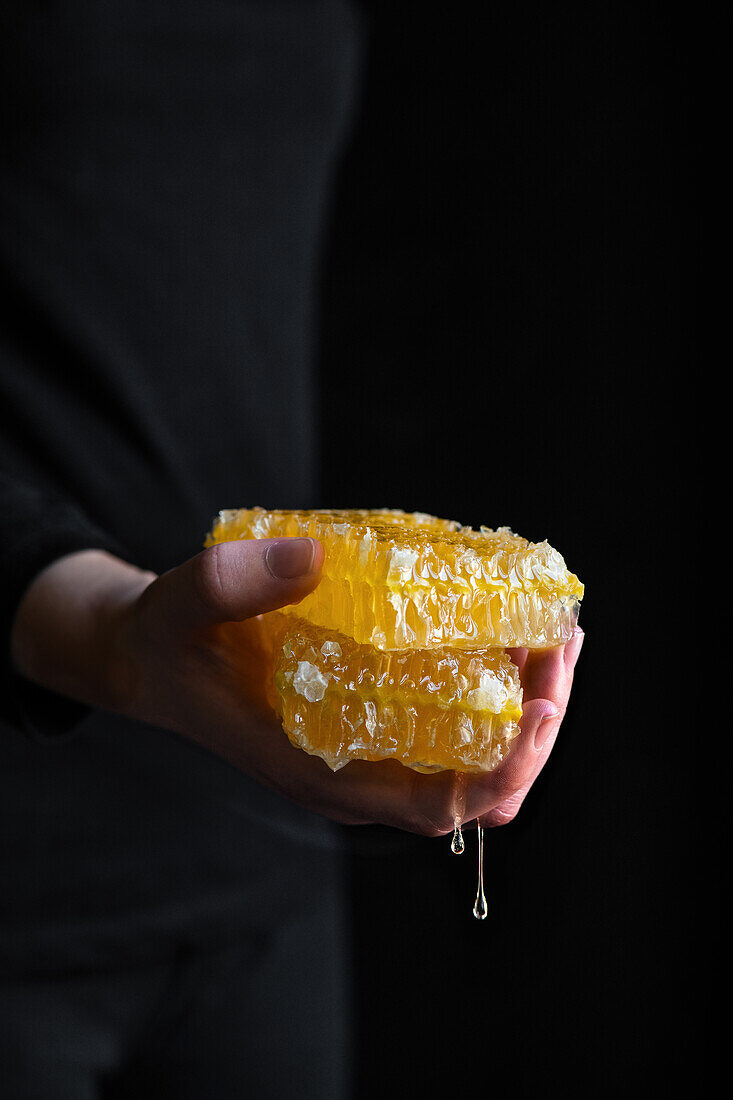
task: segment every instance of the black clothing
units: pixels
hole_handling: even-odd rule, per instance
[[[282,841],[278,877],[287,879],[291,893],[289,913],[281,912],[282,900],[273,895],[236,933],[205,948],[189,946],[147,964],[85,971],[0,983],[0,1090],[4,1100],[130,1100],[243,1100],[280,1100],[289,1096],[333,1100],[348,1092],[350,1042],[348,1032],[349,1006],[345,999],[343,927],[338,871],[329,852],[311,853],[306,861],[298,860],[299,848]],[[318,891],[308,880],[317,877]]]
[[[338,860],[338,832],[325,820],[285,803],[204,750],[173,734],[78,707],[14,679],[6,656],[10,623],[25,586],[42,567],[64,553],[99,546],[158,573],[197,553],[217,509],[250,505],[315,507],[314,390],[311,356],[316,279],[329,184],[352,104],[358,47],[358,19],[343,0],[77,2],[50,5],[23,1],[5,8],[0,43],[1,158],[0,163],[0,535],[3,645],[0,741],[0,975],[22,977],[164,962],[174,953],[259,927],[258,910],[272,918],[289,889],[290,863],[330,860]]]

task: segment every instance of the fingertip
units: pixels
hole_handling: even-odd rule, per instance
[[[325,558],[325,551],[323,546],[318,539],[311,539],[314,546],[314,551],[311,572],[314,574],[320,574]]]
[[[273,540],[265,553],[263,560],[266,572],[274,583],[273,596],[275,601],[270,609],[274,610],[278,607],[297,604],[312,592],[320,582],[322,567],[325,555],[322,544],[317,539],[297,537]],[[282,567],[282,572],[279,576],[276,571]],[[299,547],[294,547],[293,543],[299,543]]]
[[[565,666],[568,671],[573,669],[578,659],[584,640],[584,631],[577,625],[574,630],[572,638],[565,644],[563,656]]]
[[[307,577],[316,572],[320,565],[316,566],[316,548],[320,546],[321,552],[320,560],[322,561],[322,548],[316,540],[308,537],[275,538],[267,545],[264,558],[265,564],[272,577],[277,580],[292,580]]]
[[[559,709],[549,700],[540,700],[541,706],[537,708],[537,714],[535,718],[536,725],[534,729],[533,742],[535,750],[538,751],[542,749],[555,726],[555,720],[559,715]]]
[[[536,728],[547,719],[556,718],[559,713],[559,708],[553,700],[545,697],[535,697],[525,701],[523,705],[523,711],[520,723],[522,731]]]
[[[521,672],[525,666],[529,655],[529,649],[526,647],[511,647],[513,648],[508,648],[506,652],[519,671]]]
[[[531,649],[521,672],[521,676],[525,700],[544,699],[557,699],[566,692],[571,678],[565,663],[564,644],[542,649]]]
[[[216,544],[199,553],[182,566],[171,571],[165,586],[170,595],[171,611],[187,629],[243,619],[301,601],[319,583],[323,552],[319,542],[311,539],[280,539],[276,540],[233,540]]]

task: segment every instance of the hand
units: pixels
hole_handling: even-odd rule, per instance
[[[457,782],[454,772],[423,776],[392,761],[377,763],[355,761],[335,774],[320,760],[292,746],[262,698],[263,671],[251,642],[252,617],[302,599],[318,582],[324,554],[319,542],[278,539],[231,542],[214,546],[158,578],[99,551],[87,551],[64,558],[43,571],[28,589],[16,616],[11,647],[17,669],[28,678],[84,702],[175,731],[212,750],[265,785],[304,806],[345,824],[381,823],[428,835],[439,835],[452,831]],[[548,756],[566,705],[582,633],[566,646],[542,652],[514,651],[524,684],[525,702],[521,730],[507,758],[493,773],[465,777],[465,823],[480,815],[483,824],[499,824],[512,819]]]
[[[467,820],[479,817],[483,826],[498,826],[513,820],[550,754],[567,707],[576,663],[584,640],[584,632],[577,626],[573,638],[564,645],[545,650],[514,649],[509,651],[520,672],[523,690],[523,714],[520,725],[520,735],[512,745],[508,756],[496,770],[471,785],[467,806]]]
[[[352,810],[361,804],[369,808],[375,820],[429,836],[445,835],[453,830],[456,810],[463,825],[478,819],[486,827],[501,826],[513,820],[550,754],[568,704],[575,666],[584,640],[583,630],[577,628],[568,644],[544,650],[512,649],[509,653],[519,668],[523,689],[523,713],[518,734],[501,764],[491,772],[476,774],[439,773],[432,775],[421,775],[392,762],[377,764],[355,761],[337,773],[345,779],[343,795],[349,782]],[[348,819],[366,822],[368,817]]]

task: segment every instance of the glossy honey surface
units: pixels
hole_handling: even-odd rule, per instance
[[[270,699],[291,741],[307,752],[321,756],[334,771],[353,759],[394,759],[419,770],[429,771],[441,768],[472,771],[490,770],[503,758],[517,730],[521,711],[521,688],[517,668],[502,649],[458,650],[450,648],[386,652],[294,617],[271,613],[260,620],[273,653]]]
[[[255,508],[221,511],[204,545],[234,540],[308,536],[320,540],[326,554],[318,587],[298,604],[258,618],[255,631],[258,668],[261,657],[266,695],[292,744],[323,759],[334,772],[352,760],[393,759],[419,771],[487,771],[502,761],[520,727],[522,692],[519,675],[505,647],[551,647],[570,639],[585,588],[548,542],[532,543],[506,528],[476,530],[425,514],[386,509],[372,510],[269,511]]]
[[[475,530],[421,513],[407,513],[396,510],[271,511],[257,508],[221,511],[205,545],[229,540],[304,535],[319,539],[325,550],[322,578],[317,588],[291,612],[299,617],[382,650],[427,649],[448,646],[469,649],[518,646],[545,647],[568,641],[576,623],[584,585],[567,568],[561,555],[546,542],[532,543],[506,528]]]

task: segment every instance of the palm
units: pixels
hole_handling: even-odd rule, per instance
[[[321,760],[291,746],[274,717],[253,709],[251,691],[253,666],[241,658],[248,648],[241,645],[247,624],[233,624],[225,629],[226,651],[232,656],[230,692],[219,694],[219,716],[214,722],[216,707],[209,712],[210,746],[271,788],[324,815],[347,824],[381,823],[424,834],[441,835],[453,829],[458,796],[463,799],[461,816],[466,823],[479,818],[484,825],[500,825],[512,820],[548,757],[567,706],[573,675],[573,669],[583,637],[580,631],[568,645],[542,651],[513,650],[511,654],[519,668],[524,690],[524,713],[519,734],[504,762],[492,772],[458,778],[452,771],[423,776],[391,760],[379,763],[355,761],[334,774]],[[231,629],[240,634],[238,640],[230,634]],[[248,675],[243,678],[245,663]]]

